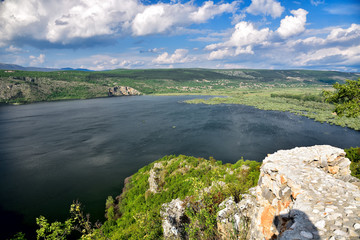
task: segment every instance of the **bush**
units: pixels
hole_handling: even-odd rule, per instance
[[[330,102],[335,104],[335,112],[340,116],[344,115],[348,117],[353,117],[360,116],[360,78],[357,80],[346,80],[346,84],[341,84],[337,83],[332,86],[337,90],[335,92],[325,91],[323,93],[326,98],[326,101]]]
[[[346,149],[345,148],[346,156],[351,162],[350,167],[352,177],[353,176],[360,179],[360,147],[355,147],[357,148],[350,147],[352,148]]]

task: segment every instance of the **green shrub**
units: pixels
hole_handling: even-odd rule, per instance
[[[8,240],[26,240],[25,234],[21,232],[16,233],[11,239]]]
[[[345,149],[346,155],[346,156],[351,162],[350,167],[352,177],[353,176],[360,179],[360,147],[355,147],[357,148],[350,147],[352,148]]]

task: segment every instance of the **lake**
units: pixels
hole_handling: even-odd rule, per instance
[[[298,146],[309,146],[319,144],[327,144],[343,148],[360,145],[360,132],[345,128],[323,124],[289,113],[258,110],[252,107],[237,105],[194,105],[181,102],[195,96],[136,96],[41,103],[17,106],[0,106],[0,227],[1,239],[5,239],[18,231],[30,232],[34,226],[36,217],[43,215],[52,221],[68,218],[69,207],[73,200],[79,200],[85,207],[85,212],[89,212],[93,221],[97,219],[103,221],[105,201],[108,195],[116,196],[121,193],[124,179],[134,173],[140,168],[166,155],[173,154],[182,154],[207,158],[211,156],[224,162],[234,163],[242,157],[246,159],[261,161],[268,153],[272,153],[280,149],[288,149]]]

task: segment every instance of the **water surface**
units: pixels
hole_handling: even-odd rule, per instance
[[[110,98],[42,103],[18,106],[0,106],[0,227],[1,239],[6,239],[8,235],[25,229],[35,223],[35,218],[42,214],[51,220],[63,220],[67,217],[70,204],[77,199],[82,202],[94,220],[98,219],[103,220],[105,200],[108,195],[116,196],[121,192],[124,178],[131,175],[143,166],[168,154],[184,154],[207,158],[211,156],[218,160],[233,163],[242,158],[260,161],[268,154],[282,149],[319,144],[328,144],[343,148],[360,145],[360,132],[348,129],[315,122],[304,117],[282,112],[258,110],[252,107],[237,105],[193,105],[181,102],[194,96],[140,96],[133,97]]]

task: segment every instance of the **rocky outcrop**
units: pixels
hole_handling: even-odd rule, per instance
[[[117,87],[109,88],[108,91],[108,96],[128,96],[137,95],[141,95],[141,93],[135,89],[130,87],[122,86],[115,86]]]
[[[11,77],[15,80],[20,80],[33,83],[36,81],[36,78],[34,78],[22,76],[23,77]]]
[[[114,87],[109,93],[109,87],[91,83],[75,81],[66,81],[58,80],[42,77],[29,77],[21,76],[19,77],[15,76],[13,77],[0,77],[0,102],[9,103],[28,103],[42,101],[47,101],[63,99],[95,98],[100,97],[111,96],[114,91]],[[138,95],[137,91],[128,88],[122,91],[123,95]],[[115,94],[120,94],[118,88]]]
[[[228,238],[228,232],[233,233],[244,225],[244,220],[248,230],[246,239],[317,239],[360,239],[360,190],[357,185],[359,184],[358,180],[350,176],[349,166],[350,162],[345,156],[345,152],[341,149],[325,145],[323,146],[303,147],[290,150],[282,150],[270,155],[263,160],[258,186],[249,190],[249,194],[243,195],[243,199],[237,204],[228,200],[224,209],[218,213],[218,228],[223,234],[224,239]]]
[[[231,197],[226,200],[220,204],[220,208],[223,209],[219,211],[217,215],[217,227],[219,232],[224,239],[234,239],[235,237],[239,239],[245,239],[248,233],[249,226],[248,225],[250,217],[246,212],[248,210],[252,208],[248,206],[253,205],[253,198],[247,203],[251,205],[246,205],[244,200],[242,203],[242,205],[238,204],[234,201],[233,197]]]
[[[169,239],[173,240],[186,239],[188,238],[187,234],[185,230],[185,225],[189,223],[189,219],[185,213],[185,209],[190,207],[191,205],[186,198],[183,202],[179,199],[174,199],[170,203],[166,203],[162,205],[162,209],[160,213],[162,218],[162,224],[164,239]],[[201,199],[203,195],[210,192],[210,191],[215,188],[219,189],[225,186],[225,183],[221,181],[214,181],[211,186],[201,189],[198,193]],[[232,204],[233,200],[231,198],[228,202],[224,202],[222,206],[228,206]],[[195,202],[198,206],[203,204],[200,199]]]
[[[159,186],[161,178],[160,173],[163,167],[162,163],[155,163],[153,167],[150,171],[150,175],[148,179],[149,184],[149,188],[148,191],[153,193],[157,193],[159,190],[160,186]]]
[[[175,240],[182,239],[186,239],[186,234],[184,224],[187,220],[185,215],[185,211],[184,202],[179,199],[174,199],[176,200],[173,200],[169,203],[163,204],[160,214],[163,220],[162,221],[162,225],[164,233],[164,238],[167,239]]]

